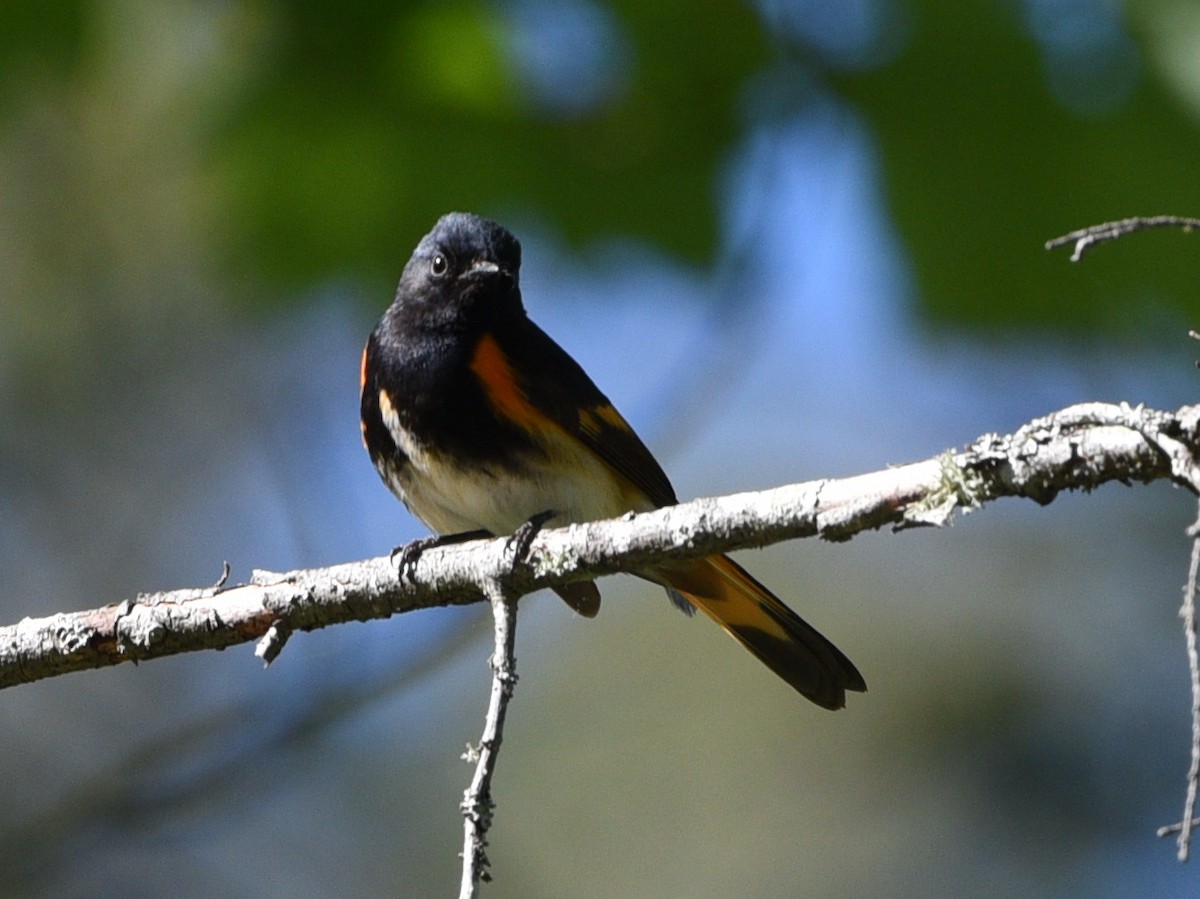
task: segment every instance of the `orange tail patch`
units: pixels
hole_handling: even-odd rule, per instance
[[[798,692],[823,708],[838,709],[844,707],[846,690],[864,692],[867,685],[853,663],[827,639],[796,614],[742,568],[726,556],[711,556],[654,570],[655,578],[678,591]]]

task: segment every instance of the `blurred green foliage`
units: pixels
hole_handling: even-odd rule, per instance
[[[85,52],[86,15],[87,4],[74,0],[41,4],[17,0],[0,6],[0,84],[4,89],[0,96],[0,103],[20,87],[20,80],[31,75],[66,77],[81,61]]]
[[[914,263],[919,299],[932,320],[970,327],[1136,330],[1145,305],[1173,309],[1194,323],[1196,247],[1167,235],[1139,237],[1136,248],[1107,248],[1088,261],[1088,278],[1040,250],[1044,239],[1080,226],[1134,214],[1197,213],[1200,162],[1191,150],[1197,127],[1154,68],[1147,44],[1164,30],[1142,27],[1131,50],[1074,74],[1102,97],[1075,109],[1053,91],[1080,61],[1049,58],[1035,36],[1037,4],[933,0],[875,5],[893,23],[845,59],[812,38],[819,6],[724,4],[612,2],[594,6],[610,30],[610,90],[567,110],[548,107],[530,90],[515,37],[521,10],[538,22],[556,8],[550,3],[508,4],[458,0],[449,3],[254,3],[220,9],[210,39],[223,45],[224,71],[207,74],[216,96],[177,97],[175,114],[196,118],[192,141],[202,147],[210,232],[244,289],[236,302],[272,305],[316,282],[347,275],[375,284],[392,280],[417,235],[448,208],[465,208],[497,215],[528,208],[578,246],[599,237],[632,236],[691,262],[710,263],[720,251],[716,179],[747,129],[794,115],[819,95],[841,97],[866,119],[879,148],[889,212]],[[33,4],[19,0],[0,9],[0,114],[11,115],[30,84],[86,81],[124,29],[122,7],[81,1]],[[1164,1],[1139,4],[1131,32]],[[809,33],[779,25],[788,15],[804,20]]]
[[[880,148],[889,211],[914,262],[919,297],[927,313],[937,321],[980,329],[1014,327],[1130,333],[1142,323],[1146,305],[1173,307],[1193,325],[1200,310],[1200,243],[1164,233],[1141,235],[1087,256],[1085,273],[1071,270],[1064,252],[1049,257],[1041,248],[1043,241],[1084,226],[1135,215],[1194,214],[1200,194],[1200,156],[1193,151],[1198,129],[1147,67],[1135,75],[1130,96],[1095,100],[1103,109],[1071,112],[1046,88],[1050,73],[1015,14],[1018,4],[983,4],[925,0],[912,4],[915,21],[910,45],[888,66],[838,79],[840,90],[868,117]],[[1094,73],[1100,92],[1105,89],[1104,73]]]
[[[464,1],[445,4],[379,5],[342,24],[343,8],[312,4],[273,6],[268,58],[254,90],[239,98],[213,148],[216,175],[239,185],[232,197],[234,247],[239,256],[277,282],[295,286],[348,266],[393,277],[417,235],[451,207],[493,212],[531,205],[575,242],[603,235],[633,234],[693,260],[709,259],[714,250],[713,178],[739,132],[734,99],[745,77],[766,54],[766,37],[748,9],[673,2],[613,5],[622,35],[632,45],[624,88],[600,107],[576,116],[552,115],[528,102],[509,59],[497,5]],[[688,20],[688,42],[681,44],[675,24]]]

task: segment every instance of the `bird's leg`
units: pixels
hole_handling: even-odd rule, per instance
[[[479,539],[485,539],[493,536],[488,530],[479,529],[453,534],[439,534],[420,538],[394,548],[390,555],[391,562],[396,565],[400,578],[411,581],[419,558],[427,550],[443,546],[454,545]]]

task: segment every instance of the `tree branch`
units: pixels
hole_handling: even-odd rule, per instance
[[[1116,239],[1135,232],[1160,228],[1178,228],[1188,233],[1200,226],[1200,219],[1170,215],[1144,217],[1133,217],[1083,228],[1050,240],[1045,243],[1045,249],[1051,250],[1074,243],[1074,249],[1070,258],[1073,263],[1079,261],[1085,252],[1095,244]]]
[[[1186,862],[1189,858],[1192,832],[1198,823],[1195,817],[1197,788],[1200,783],[1200,657],[1197,650],[1197,636],[1196,597],[1198,582],[1200,578],[1200,516],[1188,531],[1193,543],[1187,583],[1184,590],[1184,601],[1179,614],[1183,621],[1192,693],[1192,730],[1191,759],[1188,773],[1183,814],[1179,823],[1158,828],[1157,835],[1162,837],[1178,832],[1177,847],[1177,857],[1180,862]]]
[[[823,479],[757,492],[701,499],[653,512],[539,532],[530,545],[528,563],[514,567],[505,538],[433,548],[422,555],[403,583],[387,556],[323,568],[276,573],[255,570],[248,584],[145,594],[96,609],[25,620],[0,628],[0,688],[71,672],[260,640],[259,654],[272,659],[292,630],[306,631],[353,620],[365,621],[423,608],[480,601],[492,582],[514,597],[556,584],[636,569],[666,557],[692,557],[806,537],[843,540],[868,529],[946,524],[957,509],[969,510],[1002,496],[1026,497],[1045,505],[1063,489],[1090,489],[1108,481],[1150,481],[1167,478],[1200,493],[1200,476],[1195,461],[1200,405],[1169,411],[1093,403],[1070,407],[1029,423],[1010,435],[986,434],[964,449],[919,462],[843,479]]]
[[[1188,861],[1192,832],[1200,823],[1194,815],[1200,778],[1200,655],[1197,648],[1197,619],[1196,604],[1197,582],[1200,575],[1200,519],[1188,529],[1193,542],[1191,559],[1183,606],[1179,612],[1184,624],[1192,697],[1192,732],[1191,755],[1183,815],[1179,823],[1158,828],[1159,838],[1178,832],[1177,855],[1180,862]],[[1134,217],[1087,227],[1047,241],[1044,248],[1051,250],[1074,243],[1071,261],[1076,263],[1094,244],[1117,239],[1132,233],[1159,228],[1178,228],[1188,233],[1200,226],[1200,219],[1169,215]],[[1173,471],[1177,479],[1197,490],[1196,465],[1193,452],[1177,445],[1174,449],[1163,449],[1172,460]],[[1194,339],[1200,339],[1200,334],[1193,330],[1188,333]]]
[[[693,557],[813,535],[836,541],[889,524],[896,528],[946,525],[958,509],[969,511],[1002,496],[1026,497],[1045,505],[1064,489],[1090,489],[1115,479],[1124,483],[1170,479],[1200,495],[1200,468],[1197,464],[1200,405],[1169,411],[1095,403],[1073,406],[1031,422],[1010,435],[985,434],[963,449],[920,462],[847,478],[812,481],[759,492],[698,500],[649,513],[537,532],[519,552],[509,537],[432,547],[423,553],[402,580],[389,556],[324,568],[278,573],[255,571],[249,583],[227,588],[225,575],[214,587],[145,594],[97,609],[26,620],[0,629],[0,688],[69,672],[258,640],[257,654],[270,663],[294,630],[310,630],[351,620],[370,620],[421,608],[489,600],[496,620],[492,691],[481,742],[466,755],[477,767],[462,802],[464,837],[461,897],[473,897],[488,878],[487,835],[493,812],[491,786],[507,708],[515,683],[516,600],[535,589],[622,571],[636,571],[666,557]],[[1179,839],[1182,856],[1190,834],[1192,802],[1190,797]]]
[[[491,784],[502,739],[507,707],[517,682],[515,648],[517,597],[508,595],[500,584],[491,582],[486,591],[493,610],[495,647],[491,662],[493,681],[483,734],[478,747],[469,747],[463,758],[476,764],[475,773],[460,805],[464,820],[464,843],[460,899],[471,899],[476,895],[480,882],[490,882],[489,861],[486,853],[487,833],[491,825],[494,802],[491,795]]]

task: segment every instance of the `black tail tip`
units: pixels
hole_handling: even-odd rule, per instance
[[[792,668],[790,672],[800,676],[788,677],[779,668],[775,668],[791,686],[813,703],[825,709],[836,711],[846,707],[846,692],[867,693],[867,686],[860,672],[846,657],[830,645],[835,655],[836,665],[833,669],[809,659],[799,670]]]

